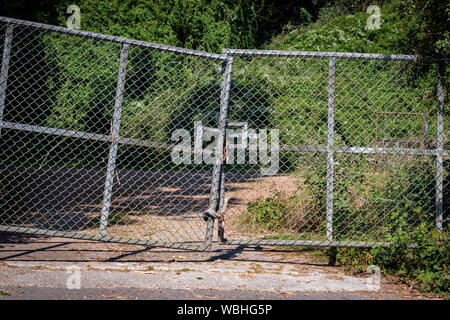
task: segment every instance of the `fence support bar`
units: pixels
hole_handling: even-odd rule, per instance
[[[187,242],[189,241],[179,242],[167,242],[148,240],[128,238],[105,236],[75,232],[51,230],[45,229],[27,227],[23,227],[4,225],[0,225],[0,232],[11,232],[35,235],[43,235],[84,240],[101,241],[112,243],[117,243],[147,246],[162,247],[175,249],[179,249],[201,251],[203,250],[203,242],[197,241]]]
[[[326,192],[326,237],[328,241],[333,241],[333,203],[334,161],[334,153],[333,149],[334,145],[334,119],[335,97],[335,92],[334,94],[335,86],[335,58],[331,57],[329,60],[329,73],[328,96],[328,117],[327,150],[327,172],[326,177],[327,181]]]
[[[0,127],[5,128],[53,135],[84,139],[96,141],[101,141],[112,142],[112,136],[108,135],[62,129],[18,123],[6,121],[0,121]],[[400,156],[401,155],[427,156],[434,157],[440,154],[444,157],[450,157],[450,150],[422,149],[400,148],[376,148],[360,146],[356,147],[345,146],[347,147],[337,147],[333,149],[334,153],[367,154],[384,154]],[[122,137],[118,137],[118,143],[127,145],[170,150],[177,145],[174,144]],[[280,151],[285,151],[323,153],[327,152],[327,146],[298,145],[279,145]],[[227,127],[231,126],[228,122]]]
[[[211,213],[218,213],[219,210],[218,205],[220,190],[221,190],[222,174],[224,174],[223,165],[224,167],[224,149],[226,141],[225,134],[226,136],[226,130],[228,110],[228,106],[231,84],[231,80],[233,57],[229,56],[223,64],[222,69],[223,71],[221,83],[220,112],[219,128],[220,132],[218,136],[216,151],[216,156],[213,169],[211,189],[208,212]],[[205,251],[210,251],[212,243],[215,217],[208,213],[206,216],[207,221],[205,243]]]
[[[0,74],[0,123],[2,122],[5,105],[6,92],[8,75],[9,68],[10,52],[12,44],[13,30],[14,26],[12,24],[8,24],[6,28],[5,35],[3,51],[2,62]],[[0,125],[0,135],[2,128]]]
[[[439,231],[442,231],[443,215],[443,158],[442,153],[444,145],[444,85],[444,79],[445,67],[443,62],[438,64],[437,78],[438,76],[437,87],[437,142],[436,165],[436,219],[435,223],[436,227]]]
[[[138,40],[134,40],[121,37],[96,33],[82,30],[70,29],[69,28],[51,25],[35,22],[23,20],[0,16],[0,22],[22,26],[29,28],[34,28],[40,30],[45,30],[51,32],[56,32],[73,36],[102,40],[141,47],[155,49],[161,51],[172,52],[178,54],[182,54],[200,57],[213,60],[217,59],[226,60],[225,55],[182,48]]]
[[[112,126],[112,142],[110,147],[105,183],[100,225],[100,235],[105,236],[106,234],[106,229],[108,222],[108,218],[110,210],[111,201],[114,178],[114,174],[117,155],[120,126],[123,96],[125,85],[126,69],[128,58],[128,44],[124,44],[121,50],[117,85],[115,102]]]
[[[221,171],[220,174],[220,182],[219,199],[218,213],[223,213],[224,207],[226,206],[225,195],[225,165],[222,165]],[[227,242],[226,241],[224,234],[224,218],[223,216],[219,218],[218,229],[218,241],[221,243]],[[224,156],[225,160],[223,161],[226,161],[226,153]]]
[[[321,247],[345,247],[362,248],[385,247],[391,247],[396,245],[389,242],[379,242],[357,241],[341,241],[315,240],[291,240],[269,239],[238,240],[234,239],[229,239],[226,244],[228,245],[251,246],[298,246]],[[415,244],[411,244],[406,246],[412,249],[418,246]]]

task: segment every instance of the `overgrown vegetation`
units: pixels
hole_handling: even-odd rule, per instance
[[[422,222],[433,222],[435,218],[435,164],[433,160],[410,157],[396,157],[392,159],[379,160],[375,163],[370,163],[364,157],[353,163],[355,156],[338,157],[338,162],[335,166],[334,187],[334,212],[333,229],[336,240],[369,240],[374,241],[383,237],[387,234],[395,231],[396,221],[402,217],[406,217],[404,228],[408,226],[411,231]],[[248,223],[263,226],[270,230],[302,232],[309,232],[313,231],[323,235],[326,226],[324,216],[326,204],[326,166],[314,164],[301,170],[297,175],[305,179],[299,189],[291,194],[285,194],[278,192],[271,196],[261,200],[250,202],[247,209]],[[444,181],[445,191],[444,199],[449,197],[449,178],[447,174]],[[448,216],[448,207],[446,202],[444,216]],[[445,164],[449,171],[448,160]]]
[[[311,1],[299,0],[234,0],[230,1],[218,0],[143,0],[133,1],[83,0],[76,3],[81,9],[81,28],[85,30],[196,49],[220,52],[223,47],[242,48],[254,48],[271,43],[273,36],[290,34],[290,40],[294,34],[302,33],[311,38],[319,36],[308,30],[322,27],[336,19],[335,23],[340,24],[342,28],[333,28],[339,25],[334,24],[324,29],[327,35],[318,41],[298,41],[298,45],[312,47],[316,50],[323,50],[322,46],[339,46],[343,45],[349,51],[369,52],[364,42],[379,52],[411,53],[448,56],[450,22],[448,18],[450,7],[448,2],[437,0],[426,1],[416,0],[315,0]],[[67,17],[66,8],[74,2],[69,0],[20,0],[16,1],[0,0],[0,15],[65,26]],[[364,16],[364,23],[368,16],[365,12],[368,6],[374,4],[382,6],[382,22],[380,30],[366,30],[362,28],[356,31],[359,41],[343,41],[339,36],[340,32],[347,32],[354,27],[351,21],[354,16]]]
[[[0,290],[0,296],[7,296],[11,295],[11,293],[7,291],[3,290]]]
[[[431,222],[422,222],[412,230],[409,226],[407,215],[401,214],[396,217],[397,219],[390,224],[392,231],[386,234],[386,240],[393,244],[389,248],[375,247],[371,249],[341,248],[337,250],[337,264],[345,267],[349,270],[355,273],[363,273],[367,271],[367,267],[371,265],[379,266],[384,274],[395,275],[399,280],[413,284],[423,291],[441,294],[448,296],[450,293],[450,275],[448,263],[450,260],[450,244],[448,232],[439,232]],[[407,248],[415,244],[415,249]]]
[[[247,207],[246,217],[247,219],[246,223],[253,225],[255,224],[271,231],[274,230],[281,230],[287,226],[287,214],[289,214],[288,202],[283,198],[282,194],[276,192],[273,196],[266,198],[262,200],[257,200],[249,203]]]

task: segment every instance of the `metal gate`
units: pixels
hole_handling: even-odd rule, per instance
[[[2,60],[0,82],[0,231],[7,231],[154,246],[209,250],[216,239],[219,244],[342,246],[388,245],[394,222],[401,219],[407,228],[413,228],[425,221],[433,220],[438,230],[443,230],[448,212],[448,134],[445,130],[449,118],[444,113],[444,60],[418,60],[416,56],[335,53],[268,51],[226,49],[220,55],[0,17]],[[413,78],[419,66],[423,69],[420,79]]]
[[[424,223],[433,223],[438,232],[446,228],[449,210],[448,202],[450,187],[448,172],[450,163],[448,122],[449,116],[444,114],[444,78],[446,59],[436,60],[407,55],[401,55],[226,49],[222,53],[234,58],[228,121],[241,124],[240,129],[230,130],[227,139],[226,189],[222,200],[226,232],[222,242],[230,244],[356,247],[388,246],[394,234],[400,230],[411,232]]]
[[[204,127],[218,127],[220,117],[221,83],[224,79],[227,57],[220,55],[133,40],[0,17],[1,46],[3,50],[0,86],[0,110],[1,130],[0,173],[2,201],[0,209],[0,230],[66,237],[148,245],[198,249],[204,249],[207,237],[204,213],[209,203],[212,166],[197,162],[191,149],[196,133],[191,125],[196,121]]]

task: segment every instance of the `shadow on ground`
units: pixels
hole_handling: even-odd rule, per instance
[[[25,261],[44,262],[68,262],[72,263],[83,262],[120,262],[134,263],[145,262],[149,263],[162,262],[214,262],[222,260],[241,261],[260,263],[294,264],[327,267],[325,262],[304,261],[294,261],[290,258],[284,261],[280,259],[280,255],[292,253],[291,249],[270,248],[214,245],[212,252],[196,252],[184,250],[152,247],[145,247],[133,245],[57,238],[46,236],[27,235],[8,232],[0,232],[0,261]],[[277,254],[277,259],[272,258],[273,254]],[[250,253],[268,253],[255,255]]]

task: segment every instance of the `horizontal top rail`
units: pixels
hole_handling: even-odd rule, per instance
[[[380,60],[389,60],[412,61],[420,60],[433,61],[450,61],[450,57],[438,58],[414,55],[394,54],[383,54],[361,53],[339,52],[322,52],[300,51],[267,50],[234,49],[223,49],[221,53],[236,56],[264,56],[287,57],[323,58],[353,59]]]
[[[138,40],[134,40],[122,37],[103,34],[80,30],[71,29],[63,27],[17,19],[0,16],[0,22],[33,28],[61,33],[70,35],[114,42],[146,48],[152,48],[157,50],[195,56],[210,59],[226,60],[227,56],[222,54],[218,54],[188,49],[172,46],[154,43]]]

